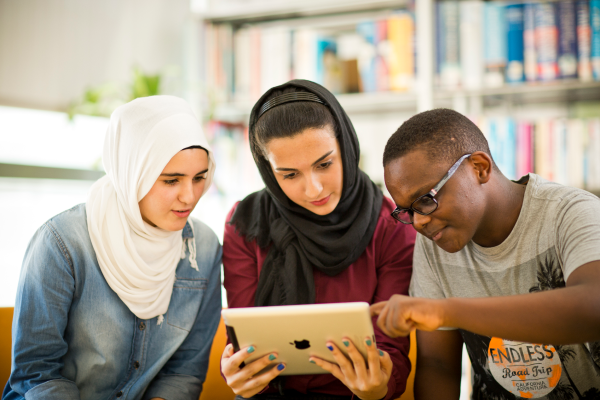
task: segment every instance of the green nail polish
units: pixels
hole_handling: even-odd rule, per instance
[[[309,360],[310,363],[315,364],[317,363],[313,360]]]
[[[268,359],[271,361],[274,361],[272,360],[276,359],[276,356],[272,354],[270,354]]]
[[[372,342],[370,339],[367,339],[366,341],[366,345],[369,346],[371,346]]]
[[[347,341],[343,341],[343,343],[347,348],[349,346],[349,342]]]
[[[255,348],[252,346],[250,346],[247,350],[248,353],[250,353],[254,352]]]
[[[380,350],[379,349],[379,354],[380,356],[384,356],[384,352]]]

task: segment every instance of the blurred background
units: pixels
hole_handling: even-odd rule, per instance
[[[412,114],[436,107],[450,107],[470,117],[487,136],[494,157],[504,174],[513,180],[531,171],[551,180],[599,193],[600,189],[600,0],[517,2],[488,1],[380,0],[218,0],[0,0],[0,285],[0,306],[13,306],[21,263],[29,240],[37,228],[54,215],[86,200],[88,188],[103,174],[101,155],[108,115],[118,106],[140,96],[170,94],[186,98],[202,121],[218,161],[214,185],[192,214],[206,222],[222,238],[225,216],[235,202],[263,186],[249,151],[247,129],[249,110],[264,91],[295,77],[314,80],[334,92],[352,119],[361,143],[361,166],[376,183],[383,184],[382,153],[388,137]]]

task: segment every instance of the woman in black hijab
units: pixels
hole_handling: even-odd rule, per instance
[[[372,303],[387,299],[395,293],[407,294],[412,266],[412,251],[415,233],[411,226],[397,224],[390,216],[395,206],[358,166],[360,151],[357,137],[350,120],[333,95],[320,85],[304,80],[294,80],[265,92],[251,112],[249,137],[252,154],[267,188],[250,195],[231,210],[225,230],[223,262],[229,307],[238,307],[362,301]],[[294,398],[350,398],[354,394],[362,398],[395,398],[403,393],[410,368],[408,339],[388,339],[376,328],[377,345],[367,338],[368,361],[364,360],[351,341],[343,342],[351,359],[346,358],[333,343],[328,344],[337,365],[314,357],[310,360],[333,375],[290,376],[272,381],[285,367],[283,363],[260,375],[254,375],[278,356],[270,354],[240,369],[239,365],[254,349],[249,347],[234,354],[231,344],[226,348],[222,360],[222,372],[235,393],[243,397]]]

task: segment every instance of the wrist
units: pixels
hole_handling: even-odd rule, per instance
[[[383,384],[383,385],[376,389],[370,390],[372,391],[363,392],[359,391],[355,392],[355,396],[356,394],[360,399],[364,399],[375,400],[384,399],[386,396],[388,391],[388,387],[387,382]]]
[[[440,300],[441,310],[441,322],[440,327],[458,327],[457,317],[456,315],[458,310],[457,299],[453,298],[446,299]]]

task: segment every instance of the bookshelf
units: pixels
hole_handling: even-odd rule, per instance
[[[593,106],[600,103],[600,77],[591,76],[584,80],[563,75],[548,79],[548,68],[543,69],[533,82],[525,64],[520,78],[517,69],[507,67],[519,53],[527,59],[527,12],[535,13],[549,7],[560,8],[561,15],[567,13],[563,2],[533,2],[513,3],[498,1],[405,0],[393,1],[382,0],[368,1],[311,0],[282,2],[227,0],[216,1],[204,0],[196,15],[203,28],[204,54],[209,65],[204,66],[204,81],[222,88],[210,91],[210,100],[203,103],[204,114],[213,120],[236,124],[246,124],[253,103],[264,90],[297,76],[318,81],[333,91],[355,124],[368,163],[362,167],[377,182],[382,182],[383,174],[378,160],[388,137],[401,122],[415,113],[437,107],[449,107],[467,115],[475,121],[494,144],[503,148],[493,150],[501,160],[504,153],[519,153],[517,133],[493,133],[505,127],[518,127],[518,123],[527,123],[536,148],[545,147],[551,152],[546,157],[532,149],[528,165],[533,172],[545,171],[549,179],[566,176],[554,172],[579,161],[573,150],[566,156],[557,154],[563,140],[564,149],[575,146],[584,166],[578,178],[562,182],[596,191],[600,190],[600,164],[596,167],[592,159],[600,159],[600,145],[588,145],[599,135],[597,125],[588,125],[588,119],[600,118],[600,108]],[[266,39],[279,45],[276,64],[289,53],[295,62],[293,42],[298,32],[312,30],[338,45],[334,52],[344,53],[341,43],[349,32],[359,33],[369,42],[369,33],[359,26],[364,21],[388,21],[387,40],[391,42],[390,19],[409,14],[413,22],[413,77],[404,90],[391,90],[391,65],[386,71],[389,75],[388,87],[369,89],[358,60],[358,73],[361,85],[359,93],[347,93],[348,86],[337,87],[328,85],[327,79],[321,80],[297,74],[294,69],[280,73],[269,63],[257,64],[264,75],[242,76],[253,67],[248,54],[260,52],[260,46],[246,38],[236,43],[241,32],[248,35],[260,35],[264,32],[295,32],[284,40],[267,35]],[[555,40],[556,51],[575,44],[558,41],[566,27],[557,12],[555,33],[534,36],[540,52],[547,51],[548,40]],[[524,41],[516,53],[506,37],[504,45],[496,40],[515,29],[513,18],[515,12],[521,12],[523,21],[516,35]],[[245,96],[240,96],[236,86],[242,81],[240,77],[249,82],[272,79],[270,83],[253,89],[253,94],[245,87]],[[214,63],[215,48],[223,49],[223,43],[231,43],[229,59]],[[546,130],[552,144],[542,144],[536,131]],[[571,129],[590,131],[589,137],[579,141],[579,133],[572,134]],[[592,29],[590,36],[590,51],[599,46]],[[584,128],[568,122],[572,119],[585,119]],[[483,46],[481,53],[461,51]],[[234,60],[246,60],[236,72]],[[590,166],[597,171],[591,180],[587,170]],[[582,114],[580,104],[595,111]],[[556,76],[566,64],[556,64]],[[564,133],[556,133],[565,123],[568,128]],[[503,59],[497,67],[498,48]],[[211,48],[210,36],[219,43]],[[493,29],[506,29],[506,32],[494,32]],[[245,53],[238,52],[237,48],[246,48]],[[572,1],[574,11],[579,2]],[[481,71],[472,68],[481,64]],[[548,163],[543,157],[554,159]],[[247,45],[235,47],[239,42]]]

